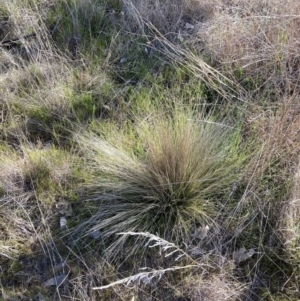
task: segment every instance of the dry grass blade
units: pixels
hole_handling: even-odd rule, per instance
[[[196,55],[191,51],[178,45],[171,42],[155,28],[152,24],[145,20],[144,20],[146,27],[149,28],[159,45],[159,47],[154,47],[155,50],[161,53],[172,60],[172,62],[175,62],[188,70],[197,78],[201,80],[210,88],[215,91],[225,99],[229,101],[230,100],[238,98],[241,101],[246,101],[246,94],[247,96],[247,101],[249,101],[249,96],[246,92],[238,83],[231,80],[219,71],[208,64],[200,57]]]
[[[176,257],[175,261],[179,260],[180,258],[184,256],[194,262],[194,260],[184,251],[176,245],[156,235],[150,233],[138,232],[124,232],[122,233],[118,233],[118,235],[142,236],[143,236],[149,239],[145,246],[149,245],[152,241],[153,242],[155,243],[148,247],[151,247],[149,248],[160,247],[161,249],[160,254],[160,256],[162,252],[168,253],[164,255],[166,256],[164,257],[168,257],[176,253],[182,253]],[[169,249],[173,249],[174,250],[169,250]]]
[[[147,284],[151,283],[151,279],[158,277],[159,279],[167,272],[180,270],[198,267],[198,265],[186,265],[188,266],[179,267],[175,267],[164,269],[158,270],[154,270],[147,272],[142,272],[132,276],[127,277],[104,286],[98,287],[94,287],[93,290],[101,290],[106,289],[112,287],[116,285],[122,284],[127,286],[132,283],[135,282]]]
[[[191,51],[173,43],[165,37],[165,35],[161,33],[157,26],[156,27],[147,16],[147,20],[141,11],[141,7],[131,1],[124,1],[125,5],[134,17],[136,22],[142,30],[148,29],[155,38],[156,42],[161,46],[155,49],[171,59],[173,61],[183,66],[188,69],[197,77],[207,84],[211,88],[219,93],[223,97],[228,100],[233,96],[236,96],[236,91],[241,91],[241,87],[238,87],[237,84],[232,81],[217,70],[206,63],[198,56],[194,55]],[[168,6],[164,5],[162,6],[166,7]],[[179,15],[177,18],[180,19]]]

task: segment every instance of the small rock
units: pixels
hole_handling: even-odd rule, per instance
[[[184,40],[182,36],[181,30],[179,30],[177,37],[180,42],[183,42]]]
[[[140,279],[143,284],[147,284],[146,285],[151,283],[151,278],[145,275],[140,278]]]
[[[67,275],[66,274],[62,274],[60,275],[59,275],[55,277],[49,279],[42,284],[43,287],[58,286],[59,286],[67,279]]]
[[[39,292],[37,296],[38,297],[38,301],[46,301],[45,297]]]
[[[192,238],[197,238],[202,240],[203,239],[207,236],[209,230],[209,226],[207,224],[205,227],[201,227],[201,226],[197,228],[196,229],[194,233],[192,234]]]
[[[244,261],[252,257],[255,252],[254,249],[250,249],[247,253],[245,248],[241,248],[236,251],[233,252],[233,260],[237,263],[243,262]]]
[[[57,272],[62,270],[66,267],[66,263],[67,262],[63,261],[53,267],[53,270]]]
[[[68,217],[72,216],[73,212],[72,207],[70,203],[66,201],[61,201],[57,203],[56,206],[57,209],[60,214]]]
[[[95,239],[97,240],[98,239],[101,237],[101,234],[99,230],[93,230],[95,231],[91,232],[91,236]]]
[[[194,29],[194,25],[191,24],[187,22],[185,25],[185,29],[187,30],[190,29]]]
[[[66,228],[67,222],[66,218],[63,216],[60,218],[60,227],[61,229]]]

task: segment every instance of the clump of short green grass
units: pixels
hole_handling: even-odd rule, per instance
[[[61,149],[56,148],[48,142],[48,145],[44,145],[40,140],[38,145],[34,146],[32,145],[22,145],[22,149],[18,152],[11,148],[7,147],[0,151],[1,156],[0,163],[1,170],[0,173],[0,188],[3,195],[11,196],[18,195],[28,192],[34,193],[41,197],[47,193],[53,195],[58,194],[62,194],[69,189],[74,178],[73,173],[75,174],[76,164],[72,164],[77,160],[75,156],[68,152]]]

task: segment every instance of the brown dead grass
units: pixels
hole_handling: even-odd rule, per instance
[[[286,91],[299,81],[299,53],[298,49],[299,45],[299,19],[300,5],[298,1],[287,1],[283,2],[273,1],[266,3],[259,1],[252,1],[250,3],[243,1],[229,1],[218,8],[219,12],[215,13],[214,17],[203,24],[196,35],[205,45],[206,50],[212,55],[212,59],[219,67],[226,70],[230,73],[235,71],[239,73],[239,80],[242,82],[249,77],[254,81],[252,87],[253,90],[257,90],[262,87],[277,88]]]
[[[280,216],[281,218],[279,222],[279,230],[282,236],[286,250],[286,255],[285,259],[294,266],[297,271],[297,263],[299,262],[300,256],[299,244],[300,244],[300,206],[300,164],[296,165],[296,163],[294,167],[295,172],[292,181],[291,192],[286,201],[282,203],[282,211]]]
[[[131,31],[139,29],[146,30],[145,22],[150,23],[158,30],[167,37],[171,38],[177,35],[179,29],[184,27],[187,22],[192,23],[209,19],[212,15],[214,10],[212,5],[209,5],[209,1],[187,0],[174,0],[176,1],[168,0],[164,1],[160,0],[153,1],[149,0],[143,1],[133,0],[122,0],[122,8],[125,16],[124,21],[125,28]]]

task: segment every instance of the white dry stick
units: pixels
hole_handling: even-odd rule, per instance
[[[55,277],[49,279],[43,283],[42,284],[43,287],[47,287],[54,286],[58,287],[67,279],[68,275],[64,274],[60,274],[62,275],[59,275]]]

